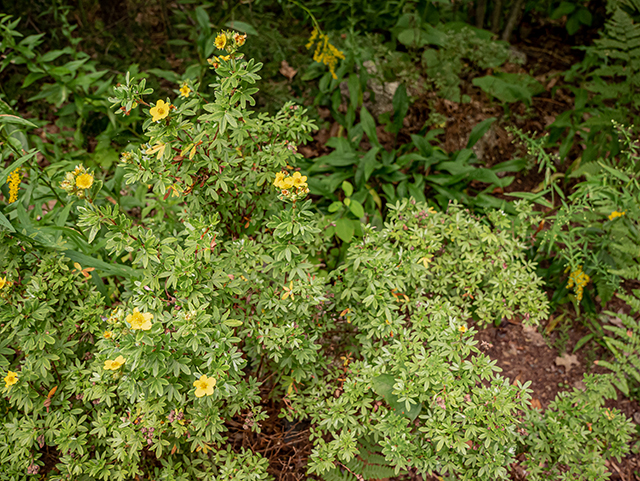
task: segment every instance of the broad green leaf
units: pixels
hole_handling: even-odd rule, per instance
[[[4,123],[9,124],[13,124],[20,125],[32,128],[36,128],[37,126],[29,121],[20,117],[14,115],[6,114],[0,114],[0,124]]]
[[[416,419],[420,412],[422,407],[422,404],[413,404],[407,413],[405,402],[398,402],[398,397],[392,393],[395,380],[390,374],[383,374],[374,378],[372,383],[374,391],[384,399],[397,414],[407,417],[412,421]]]
[[[344,191],[346,196],[350,198],[353,193],[353,186],[350,182],[346,181],[343,181],[342,186],[343,191]]]
[[[335,223],[335,231],[337,236],[343,241],[347,243],[351,242],[355,231],[352,221],[348,219],[344,218],[339,218]]]
[[[359,219],[363,217],[365,213],[362,204],[356,200],[352,199],[350,204],[349,207],[350,211]]]

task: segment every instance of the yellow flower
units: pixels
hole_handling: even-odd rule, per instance
[[[188,98],[191,92],[191,90],[187,85],[183,85],[179,90],[180,90],[180,95],[183,97]]]
[[[237,46],[241,46],[245,43],[247,36],[246,34],[242,35],[238,34],[240,33],[235,33],[233,38]]]
[[[140,313],[138,308],[134,308],[133,313],[127,316],[126,320],[131,326],[131,330],[150,330],[152,325],[151,320],[153,317],[153,315],[149,313]]]
[[[216,48],[220,50],[224,49],[226,45],[227,39],[226,35],[222,33],[221,33],[216,36],[214,43]]]
[[[193,381],[193,386],[196,387],[195,395],[199,398],[205,395],[209,395],[208,396],[213,394],[213,389],[216,384],[216,380],[212,377],[207,377],[206,375],[202,375],[199,380]]]
[[[0,289],[4,288],[7,284],[6,275],[4,278],[0,278]]]
[[[228,55],[226,56],[221,56],[219,57],[221,60],[228,61],[230,60],[230,56]]]
[[[157,160],[160,160],[164,154],[166,147],[167,144],[161,143],[159,143],[154,146],[149,148],[145,151],[145,154],[150,155],[156,153],[157,153]]]
[[[103,335],[105,339],[111,339],[112,337],[112,331],[105,331]]]
[[[286,300],[289,297],[291,297],[292,302],[294,299],[294,295],[292,291],[293,287],[293,282],[291,281],[289,286],[284,286],[283,288],[285,292],[282,297],[282,300]]]
[[[88,173],[84,173],[82,174],[77,176],[76,179],[76,186],[81,189],[87,189],[91,187],[93,183],[94,179],[93,175],[92,175]]]
[[[286,176],[286,174],[282,172],[277,172],[276,175],[273,185],[277,187],[281,187],[282,182]]]
[[[106,360],[104,363],[104,370],[118,370],[126,361],[124,357],[120,355],[114,360]]]
[[[612,220],[618,217],[621,217],[625,215],[626,213],[626,211],[621,212],[615,211],[614,211],[608,216],[609,220]]]
[[[170,109],[171,105],[162,100],[158,100],[155,106],[150,109],[150,112],[152,116],[152,120],[155,122],[167,117]]]
[[[573,287],[576,295],[576,300],[581,301],[582,300],[584,287],[590,282],[590,278],[587,274],[582,271],[582,266],[578,266],[575,270],[570,273],[567,285],[568,289]]]
[[[285,177],[280,183],[280,187],[283,189],[290,189],[294,184],[293,178],[291,177]]]
[[[464,333],[467,332],[468,328],[467,329],[466,325],[462,325],[458,327],[458,329],[460,333]]]
[[[21,181],[21,175],[20,168],[17,168],[13,171],[12,171],[8,177],[7,181],[9,185],[9,196],[8,203],[12,203],[16,201],[18,197],[18,193]]]
[[[8,375],[4,378],[5,383],[5,387],[9,387],[17,383],[18,381],[18,377],[17,373],[12,371],[8,371]]]
[[[291,179],[292,179],[293,186],[298,187],[302,187],[306,185],[306,183],[307,177],[300,174],[300,172],[296,172],[292,175]]]
[[[314,29],[306,47],[311,48],[316,41],[318,42],[314,53],[313,60],[317,62],[322,63],[328,66],[333,78],[336,79],[335,69],[338,59],[343,59],[345,58],[344,54],[331,44],[327,35],[316,29]]]

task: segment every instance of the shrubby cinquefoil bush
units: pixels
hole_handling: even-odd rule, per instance
[[[57,173],[57,194],[76,203],[79,218],[66,220],[60,235],[84,235],[94,251],[81,255],[45,245],[25,227],[30,215],[19,197],[1,220],[0,244],[0,365],[5,383],[0,404],[5,419],[0,429],[0,480],[21,480],[45,471],[48,480],[213,479],[266,480],[267,460],[249,450],[233,451],[226,441],[231,420],[241,417],[247,429],[259,431],[266,416],[265,395],[284,400],[283,418],[310,421],[314,447],[308,471],[327,477],[355,458],[363,443],[376,444],[394,471],[451,474],[463,479],[504,480],[517,455],[544,451],[550,472],[574,461],[550,442],[562,420],[530,412],[528,385],[510,384],[474,341],[474,329],[507,317],[533,326],[547,315],[548,305],[538,277],[523,255],[529,225],[534,224],[529,206],[522,204],[517,219],[497,211],[480,219],[455,204],[443,213],[411,200],[392,206],[384,229],[365,228],[365,237],[349,246],[345,262],[331,273],[323,269],[329,247],[320,232],[328,225],[307,198],[306,178],[295,170],[298,145],[307,141],[315,127],[301,107],[288,103],[274,117],[250,111],[261,65],[238,53],[245,36],[221,31],[215,43],[221,53],[209,61],[219,77],[210,94],[196,82],[184,82],[175,98],[152,99],[152,90],[128,76],[110,98],[120,115],[145,108],[147,143],[124,151],[116,176],[106,178],[82,166]],[[611,426],[582,432],[568,447],[586,446],[594,460],[623,454],[630,428],[623,416],[597,402],[587,402],[589,422],[606,417]],[[142,207],[137,213],[120,205],[108,192],[133,190]],[[117,274],[108,292],[100,275]],[[112,263],[96,258],[105,251]]]

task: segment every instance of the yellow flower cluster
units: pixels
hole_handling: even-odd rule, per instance
[[[568,288],[573,288],[576,295],[577,300],[581,301],[583,297],[583,293],[584,287],[590,282],[590,278],[587,274],[582,271],[582,266],[578,266],[575,270],[570,273],[567,285]]]
[[[283,172],[277,172],[273,185],[281,190],[281,197],[284,201],[284,198],[294,201],[304,197],[309,191],[307,183],[307,177],[302,175],[298,172],[296,172],[290,176]]]
[[[4,378],[5,383],[5,387],[7,388],[17,383],[18,381],[18,377],[17,373],[12,371],[8,371],[8,375]]]
[[[21,172],[19,166],[9,174],[7,181],[9,185],[9,198],[8,203],[12,203],[16,201],[18,197],[18,193],[21,181]]]
[[[338,59],[344,59],[345,57],[343,52],[339,50],[329,42],[328,36],[316,28],[315,27],[305,48],[310,49],[317,42],[313,58],[314,61],[327,65],[333,78],[336,79],[335,69]]]
[[[115,360],[106,360],[104,363],[104,370],[118,370],[126,361],[126,360],[123,356],[119,355]]]
[[[213,389],[216,384],[215,378],[206,376],[207,375],[202,375],[199,380],[193,381],[193,386],[196,387],[195,395],[199,398],[205,395],[209,396],[213,394]]]
[[[86,192],[93,184],[94,180],[94,176],[86,170],[84,166],[76,166],[73,172],[66,172],[65,179],[59,186],[66,191],[70,195],[76,195],[80,198],[84,198],[86,196]]]
[[[134,308],[133,313],[127,316],[125,321],[131,325],[131,330],[142,330],[146,331],[151,329],[152,324],[150,319],[153,319],[153,315],[149,313],[143,313],[139,312],[138,308]]]
[[[0,278],[0,290],[4,288],[6,285],[7,287],[12,283],[7,281],[6,275],[4,278]]]
[[[625,215],[626,213],[626,211],[621,212],[617,211],[613,211],[608,217],[610,221],[618,217],[621,217]]]
[[[242,46],[246,41],[247,36],[248,35],[230,31],[222,31],[215,37],[214,44],[217,50],[225,50],[230,55],[215,57],[207,60],[209,64],[218,69],[220,60],[229,61],[234,55],[238,48]]]

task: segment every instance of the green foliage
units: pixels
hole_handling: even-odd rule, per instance
[[[419,47],[426,47],[422,54],[422,63],[427,77],[439,95],[449,100],[459,102],[464,100],[461,96],[460,88],[461,78],[468,76],[470,72],[496,68],[508,61],[518,63],[517,58],[512,55],[506,42],[501,42],[494,40],[489,32],[471,27],[461,22],[456,22],[434,28],[427,25],[428,31],[419,30],[420,34],[414,33],[414,38],[406,34],[414,30],[408,29],[398,34],[398,40],[410,46]],[[402,18],[398,24],[398,28],[402,26]],[[524,100],[519,98],[509,101]]]
[[[409,473],[485,480],[508,479],[508,468],[519,459],[536,479],[604,479],[605,460],[625,454],[631,426],[619,412],[602,407],[613,392],[608,376],[586,377],[587,390],[561,394],[544,414],[529,409],[529,384],[510,383],[474,340],[475,329],[509,320],[535,326],[549,315],[549,304],[535,263],[526,259],[532,232],[542,218],[525,202],[510,203],[489,195],[514,179],[500,174],[524,169],[521,159],[483,167],[472,149],[497,119],[491,117],[474,126],[465,149],[449,154],[436,144],[440,130],[421,129],[403,144],[404,128],[420,73],[410,56],[421,51],[425,72],[441,95],[461,101],[460,82],[477,69],[496,69],[511,58],[506,43],[493,41],[489,33],[454,21],[469,12],[470,1],[436,6],[432,2],[343,0],[324,7],[313,1],[303,6],[337,27],[361,17],[383,29],[394,26],[386,38],[347,34],[336,80],[317,63],[287,84],[287,98],[301,92],[306,80],[319,78],[316,104],[327,105],[342,130],[327,145],[336,150],[321,159],[303,160],[297,149],[317,127],[305,109],[289,101],[272,115],[260,111],[257,95],[263,65],[239,52],[246,32],[252,37],[247,47],[264,59],[280,48],[269,2],[259,5],[264,24],[240,4],[227,11],[210,1],[191,7],[152,5],[149,14],[163,19],[155,29],[179,30],[184,38],[172,39],[148,75],[135,66],[116,79],[85,51],[67,4],[43,13],[59,19],[56,41],[40,34],[22,38],[15,20],[0,14],[1,89],[0,114],[0,371],[5,382],[0,406],[6,418],[0,429],[0,480],[24,480],[36,475],[46,480],[223,479],[254,481],[270,479],[268,460],[246,448],[233,448],[240,418],[246,431],[260,432],[275,403],[284,406],[276,417],[310,421],[313,450],[307,470],[328,480],[381,479]],[[632,132],[620,129],[622,154],[574,165],[566,178],[584,178],[571,196],[561,190],[556,157],[544,153],[545,140],[529,144],[545,174],[544,191],[520,196],[553,208],[544,195],[562,205],[545,216],[553,228],[538,234],[539,246],[558,253],[545,274],[561,278],[566,263],[592,275],[603,300],[626,277],[637,274],[638,190]],[[541,88],[529,77],[496,72],[475,82],[503,102],[529,101]],[[635,337],[616,329],[606,341],[625,363],[610,363],[620,385],[636,377]],[[569,125],[571,142],[587,128],[574,126],[588,106],[587,89],[576,89],[576,109],[552,128],[555,143]],[[368,101],[394,81],[392,111],[375,117]],[[306,185],[301,166],[318,201],[305,200]],[[386,146],[379,134],[383,127],[395,138]],[[580,20],[585,12],[559,5]],[[635,334],[637,323],[628,316],[625,326]],[[554,292],[554,301],[568,293],[564,285]],[[301,37],[291,42],[306,53]],[[269,77],[280,67],[272,60]]]
[[[591,54],[596,55],[601,61],[600,66],[592,71],[593,81],[586,87],[603,99],[616,99],[619,105],[629,104],[636,108],[640,106],[640,102],[634,94],[640,86],[640,26],[636,25],[631,16],[621,8],[617,8],[606,24],[602,37],[594,42],[594,46],[586,50]]]
[[[616,313],[609,311],[605,311],[606,315],[613,319],[619,320],[619,324],[615,325],[605,324],[604,328],[611,332],[612,336],[604,336],[605,343],[614,357],[614,361],[599,360],[598,364],[612,370],[615,376],[615,382],[617,387],[628,396],[630,392],[629,383],[633,388],[634,395],[637,396],[637,387],[640,383],[640,359],[638,355],[640,343],[640,325],[634,317],[640,313],[640,291],[634,290],[632,295],[620,293],[616,295],[631,307],[631,316],[622,312]]]
[[[346,137],[333,137],[326,144],[336,150],[301,166],[309,176],[309,185],[312,193],[320,195],[330,203],[327,209],[333,216],[336,226],[346,222],[353,225],[350,229],[360,235],[361,229],[353,220],[362,218],[364,212],[371,223],[380,226],[385,212],[383,201],[388,205],[409,197],[425,202],[429,195],[443,209],[452,201],[461,202],[477,209],[503,208],[511,213],[515,213],[513,206],[490,195],[495,188],[504,188],[514,180],[514,176],[498,175],[523,169],[525,164],[520,160],[508,161],[487,168],[477,165],[479,161],[472,147],[488,130],[495,118],[488,119],[478,124],[471,132],[467,148],[448,154],[441,148],[433,145],[442,130],[433,128],[424,135],[411,135],[412,140],[391,151],[384,150],[379,142],[374,119],[364,106],[360,112],[360,122],[356,123],[350,106],[346,118]],[[346,243],[353,235],[343,236],[336,230],[328,229],[325,234],[330,237],[334,233]],[[365,133],[371,144],[370,150],[363,150],[360,146]],[[347,181],[353,189],[352,193],[340,192],[340,187]],[[474,181],[482,183],[482,187],[475,192],[468,187]],[[344,202],[353,202],[354,208]]]
[[[513,226],[503,213],[493,212],[485,221],[474,218],[459,206],[451,205],[447,212],[438,213],[415,201],[406,200],[391,208],[389,219],[381,231],[368,228],[362,242],[352,244],[347,253],[345,265],[336,271],[336,306],[356,330],[355,360],[344,361],[348,368],[334,397],[314,400],[318,387],[293,397],[293,406],[306,411],[317,426],[314,435],[315,445],[309,471],[320,474],[333,467],[334,462],[347,463],[356,455],[358,439],[375,435],[386,459],[400,473],[412,466],[421,474],[455,472],[464,478],[503,479],[516,452],[509,448],[517,435],[517,411],[525,407],[528,396],[527,385],[511,385],[495,373],[499,370],[476,346],[465,320],[475,316],[481,325],[499,318],[519,316],[528,324],[536,323],[546,315],[546,299],[536,287],[539,283],[531,267],[522,258],[521,245],[511,232],[526,232],[525,224]],[[528,215],[522,211],[523,222]]]
[[[322,475],[322,478],[326,481],[340,481],[369,480],[376,480],[394,477],[396,473],[395,469],[388,466],[385,458],[381,453],[380,448],[369,442],[363,442],[358,445],[359,449],[358,454],[350,461],[332,469]]]
[[[591,277],[603,304],[611,298],[623,278],[634,278],[639,271],[637,253],[639,247],[637,225],[640,214],[640,186],[636,178],[638,147],[632,139],[632,131],[616,124],[615,128],[623,146],[622,152],[615,158],[603,158],[595,162],[574,165],[568,176],[569,179],[583,179],[575,185],[571,194],[566,197],[557,182],[562,177],[555,174],[554,159],[547,154],[543,148],[544,141],[536,141],[519,134],[527,147],[528,151],[545,171],[544,189],[540,193],[520,195],[550,208],[554,207],[543,196],[550,193],[560,197],[560,206],[550,211],[544,218],[547,228],[540,231],[536,237],[540,254],[548,257],[552,252],[558,267],[549,268],[563,279],[567,271],[586,273],[583,287],[587,286]],[[575,296],[570,297],[578,304],[582,299],[582,288],[573,288]],[[553,301],[558,302],[567,294],[567,290],[559,289],[554,294]]]
[[[527,411],[524,423],[529,434],[525,437],[526,467],[531,480],[569,479],[574,480],[595,480],[608,479],[611,475],[605,465],[607,459],[615,458],[619,461],[626,451],[626,445],[629,441],[634,430],[633,425],[619,410],[604,407],[605,399],[616,398],[616,393],[609,377],[601,375],[584,375],[585,391],[575,388],[571,391],[560,392],[544,413],[534,409]]]
[[[479,87],[487,94],[505,103],[511,103],[519,101],[524,102],[527,106],[531,106],[532,96],[545,92],[545,88],[538,82],[530,76],[521,74],[513,74],[497,72],[494,75],[474,78],[472,82],[475,86]]]

